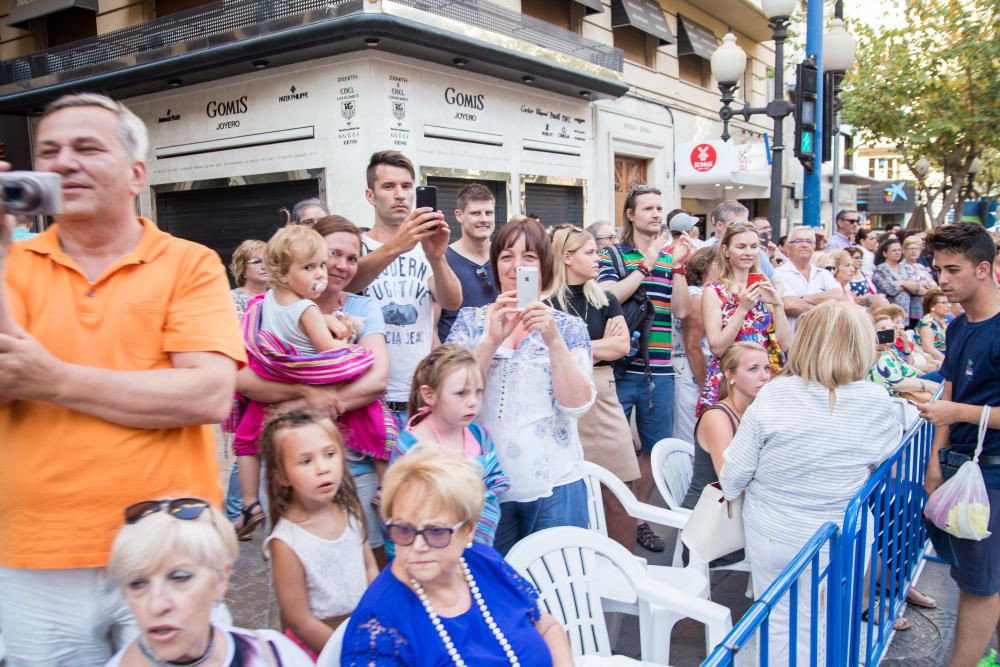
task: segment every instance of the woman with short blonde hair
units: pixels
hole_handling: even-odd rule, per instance
[[[747,408],[733,441],[725,452],[720,481],[727,500],[745,493],[743,520],[755,594],[759,598],[818,529],[829,520],[839,524],[851,499],[870,477],[870,471],[889,456],[899,442],[900,430],[892,400],[885,391],[864,379],[876,358],[875,328],[863,310],[843,301],[826,301],[800,317],[784,371],[762,388],[753,403]],[[775,664],[788,662],[789,603],[783,601],[771,613],[770,651]],[[804,664],[809,660],[810,632],[809,605],[799,605],[798,659]],[[799,599],[810,599],[812,582],[800,581]],[[825,628],[824,609],[820,609],[819,628]],[[822,653],[826,641],[821,636],[817,641]],[[873,522],[869,519],[869,536],[871,540]],[[830,554],[823,552],[820,557],[826,561]]]
[[[552,616],[539,610],[537,590],[510,567],[495,550],[471,540],[483,506],[485,487],[476,463],[430,447],[417,446],[391,465],[384,478],[381,510],[389,538],[395,543],[395,558],[368,588],[351,617],[344,638],[340,664],[347,665],[488,665],[510,664],[572,666],[572,654],[565,631]]]
[[[236,535],[227,519],[206,501],[198,498],[172,498],[142,501],[125,508],[125,523],[114,540],[107,570],[122,591],[139,627],[139,636],[125,646],[107,663],[107,667],[145,667],[149,665],[226,665],[230,667],[266,667],[276,663],[289,667],[308,667],[313,662],[286,637],[272,630],[251,631],[213,623],[214,611],[223,599],[238,551]]]

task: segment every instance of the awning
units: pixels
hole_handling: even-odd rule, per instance
[[[604,12],[604,9],[602,0],[572,0],[577,4],[583,6],[587,15]]]
[[[694,55],[709,61],[719,45],[719,41],[711,30],[683,16],[678,13],[678,56],[689,55]]]
[[[612,27],[620,27],[631,26],[658,39],[660,46],[676,43],[676,39],[667,24],[664,13],[657,0],[612,0]]]
[[[74,7],[78,7],[96,12],[98,11],[98,0],[13,0],[7,23],[10,27],[27,28],[27,24],[33,19],[42,17]]]
[[[767,198],[770,187],[770,171],[766,147],[763,141],[754,141],[738,144],[733,141],[710,140],[710,141],[678,143],[675,154],[676,172],[676,182],[683,187],[683,197],[710,199],[722,197],[755,198]]]

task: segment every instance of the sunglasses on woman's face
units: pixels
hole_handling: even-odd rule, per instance
[[[210,506],[207,501],[197,498],[178,498],[170,500],[147,500],[126,507],[124,514],[126,523],[133,524],[152,514],[163,511],[178,519],[185,520],[195,520]]]
[[[398,524],[390,523],[385,525],[389,537],[397,546],[411,546],[415,541],[417,536],[422,536],[429,547],[440,549],[448,547],[452,539],[453,534],[464,525],[466,521],[462,521],[450,527],[429,526],[419,530],[408,524]]]

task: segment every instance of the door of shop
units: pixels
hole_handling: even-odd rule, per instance
[[[582,225],[584,221],[584,201],[583,188],[579,186],[557,185],[541,183],[524,183],[524,213],[539,218],[544,226],[549,227],[563,223]]]
[[[622,229],[624,222],[623,212],[626,199],[631,188],[637,185],[648,183],[648,160],[620,155],[616,155],[614,172],[615,176],[615,225],[617,229]]]
[[[498,226],[507,220],[507,186],[506,181],[452,178],[427,176],[426,184],[438,187],[438,208],[443,212],[451,230],[451,243],[461,238],[461,230],[454,214],[458,193],[463,187],[472,183],[478,183],[483,185],[491,191],[495,199],[495,219]]]
[[[278,209],[291,207],[300,200],[319,196],[319,182],[317,178],[236,186],[160,192],[156,192],[156,218],[160,228],[176,236],[203,244],[215,250],[226,265],[230,262],[232,254],[241,242],[248,239],[268,240],[273,233],[285,223],[285,217]]]

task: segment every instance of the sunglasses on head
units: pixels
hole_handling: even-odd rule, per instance
[[[429,526],[419,530],[408,524],[385,524],[386,530],[390,539],[398,546],[411,546],[415,541],[417,536],[422,536],[429,547],[441,549],[449,546],[454,533],[467,522],[462,521],[449,528],[447,527]]]
[[[126,524],[133,524],[150,515],[164,511],[177,519],[186,520],[195,520],[210,506],[207,501],[197,498],[178,498],[169,500],[148,500],[133,504],[125,508],[124,512]]]
[[[475,275],[481,282],[484,288],[488,291],[493,290],[493,286],[488,273],[485,267],[477,267],[475,271]]]

